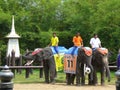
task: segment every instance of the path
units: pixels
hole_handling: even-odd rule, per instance
[[[14,84],[14,90],[116,90],[116,89],[115,85],[111,85],[99,86],[69,86],[63,83],[62,84],[60,83],[61,84],[58,83],[54,85],[49,84],[45,84],[41,83],[40,84],[36,83],[37,84]]]

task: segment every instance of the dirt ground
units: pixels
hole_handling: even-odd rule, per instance
[[[111,85],[99,86],[101,85],[95,86],[87,86],[89,85],[83,86],[74,86],[76,85],[72,86],[69,86],[64,83],[57,83],[53,85],[52,84],[48,84],[40,83],[41,84],[35,83],[37,84],[14,84],[14,89],[12,90],[116,90],[116,89],[115,85]]]

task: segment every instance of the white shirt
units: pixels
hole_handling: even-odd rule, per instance
[[[98,38],[91,38],[90,43],[93,49],[94,48],[99,48],[99,47],[101,43],[100,39]]]

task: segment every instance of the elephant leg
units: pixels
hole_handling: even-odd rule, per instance
[[[93,82],[92,80],[93,85],[97,85],[98,83],[97,74],[96,67],[94,67],[93,78]]]
[[[71,74],[70,73],[66,73],[66,81],[67,85],[70,85],[71,83]]]
[[[40,78],[43,78],[43,68],[40,68]],[[41,66],[43,66],[43,62],[41,60],[40,65]]]
[[[44,69],[45,81],[45,83],[49,83],[49,69],[47,61],[44,60],[43,65],[45,66],[43,67]]]
[[[79,86],[80,86],[81,83],[80,82],[81,72],[80,74],[81,70],[80,72],[81,65],[78,61],[77,59],[76,71],[76,85]]]
[[[55,83],[55,79],[57,72],[56,71],[56,67],[55,63],[54,58],[51,58],[49,61],[50,74],[50,82],[54,84]]]
[[[91,74],[89,74],[88,77],[88,85],[93,85],[93,80],[91,80]]]
[[[71,84],[74,84],[75,74],[71,74]]]
[[[57,70],[55,68],[55,76],[57,79]]]
[[[88,85],[93,85],[93,76],[94,70],[92,65],[87,66],[90,67],[91,71],[91,72],[88,76]]]
[[[81,64],[81,71],[80,69],[81,73],[81,85],[85,85],[85,81],[84,68],[84,64]]]
[[[104,85],[105,81],[104,78],[105,80],[105,70],[104,65],[101,70],[101,85]]]

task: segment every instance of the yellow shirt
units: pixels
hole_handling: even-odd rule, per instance
[[[58,44],[59,40],[57,36],[56,37],[52,37],[51,40],[52,47],[53,46],[58,46]]]

